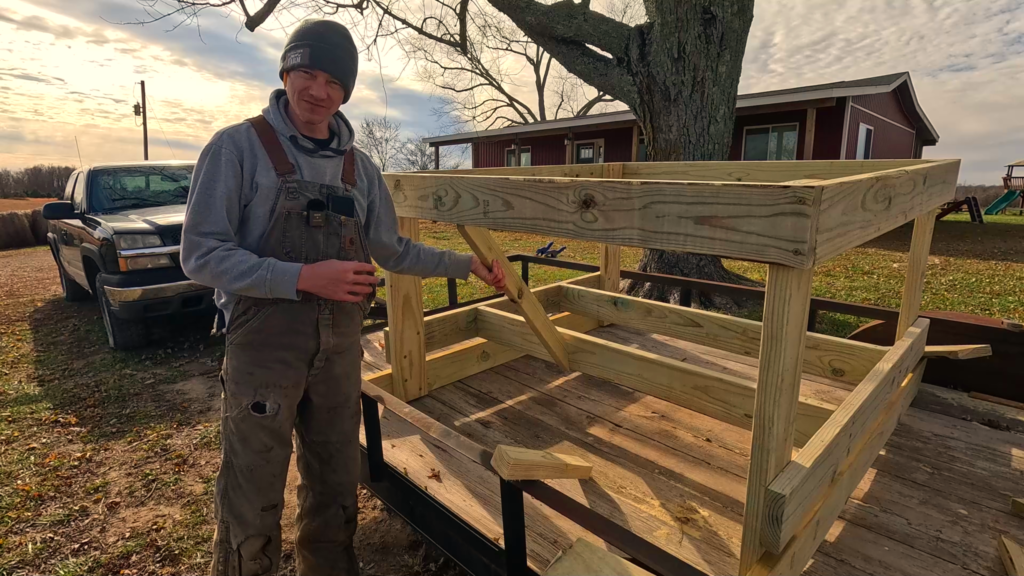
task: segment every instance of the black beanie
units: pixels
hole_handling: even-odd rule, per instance
[[[335,21],[321,19],[319,20],[305,20],[298,25],[289,36],[281,56],[279,76],[282,80],[285,72],[299,68],[303,68],[322,71],[330,75],[341,84],[345,91],[343,103],[347,103],[351,96],[354,88],[358,70],[358,51],[349,31],[344,25]]]

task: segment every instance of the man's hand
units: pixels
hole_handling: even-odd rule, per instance
[[[297,285],[297,290],[314,294],[326,299],[344,302],[358,302],[362,300],[373,291],[373,287],[379,283],[379,278],[375,277],[376,267],[372,264],[350,261],[327,260],[312,264],[306,264],[301,268]]]
[[[471,272],[479,278],[486,284],[500,291],[504,292],[506,285],[505,275],[503,269],[495,259],[491,264],[490,269],[482,263],[476,255],[472,255]]]

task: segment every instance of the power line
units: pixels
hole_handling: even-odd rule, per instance
[[[158,126],[165,141],[172,154],[172,158],[177,159],[173,148],[170,144],[168,139],[162,127],[162,125],[158,117],[153,113],[154,118],[157,120]],[[150,100],[156,100],[150,94]]]

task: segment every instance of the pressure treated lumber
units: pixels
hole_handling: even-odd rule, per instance
[[[585,539],[579,537],[570,548],[558,556],[549,568],[544,572],[544,576],[653,576],[651,573],[612,553],[605,550]]]
[[[543,450],[534,450],[516,446],[498,445],[495,449],[491,464],[497,474],[506,480],[589,479],[593,466],[581,458],[573,455],[555,453]]]
[[[983,345],[934,345],[925,347],[923,356],[927,358],[940,357],[958,360],[964,360],[984,357],[993,355],[991,345],[985,344]]]
[[[921,360],[891,399],[885,411],[877,417],[875,426],[867,441],[845,461],[847,465],[836,470],[829,488],[810,522],[803,526],[778,555],[767,550],[747,574],[751,576],[784,576],[800,574],[844,508],[849,496],[862,480],[909,406],[920,384],[927,360]]]
[[[1011,511],[1018,516],[1024,517],[1024,498],[1011,498]]]
[[[507,299],[484,302],[463,307],[426,317],[424,321],[424,335],[426,351],[430,352],[477,337],[476,320],[476,310],[483,306],[507,312],[517,312],[517,306]],[[533,293],[548,314],[561,312],[561,291],[563,285],[577,285],[587,287],[598,287],[599,273],[594,273],[532,289]],[[386,347],[386,357],[390,363],[390,349]],[[384,331],[386,337],[390,331],[388,327]]]
[[[908,262],[902,300],[895,338],[899,340],[910,326],[917,320],[920,309],[928,259],[935,223],[936,210],[932,210],[919,217],[915,220],[910,250],[908,256]]]
[[[760,322],[618,294],[612,294],[580,286],[566,286],[562,292],[561,310],[591,317],[603,322],[631,327],[647,332],[664,335],[757,359],[759,355],[762,327]],[[813,333],[806,333],[803,361],[803,372],[854,384],[858,384],[888,352],[889,348]]]
[[[813,221],[819,188],[768,184],[712,183],[629,180],[532,178],[403,173],[386,175],[398,215],[501,230],[512,230],[609,244],[679,250],[766,262],[775,262],[806,268],[813,263]]]
[[[568,330],[559,329],[568,349],[570,369],[605,379],[743,428],[750,429],[756,388],[753,382]],[[521,317],[483,307],[478,310],[477,322],[480,337],[524,352],[543,359],[550,358]],[[795,416],[795,432],[798,446],[807,441],[830,416],[835,407],[808,399],[799,401]]]
[[[838,469],[868,438],[877,423],[877,419],[911,371],[921,360],[929,324],[928,319],[919,319],[843,403],[801,451],[769,485],[766,496],[766,509],[762,529],[762,544],[770,551],[778,554],[799,529],[806,524],[820,505]]]
[[[708,182],[780,183],[795,180],[829,180],[893,169],[910,167],[938,161],[930,159],[901,159],[895,160],[840,161],[830,160],[809,161],[671,162],[637,162],[546,166],[482,168],[423,172],[432,174],[498,176],[592,178],[604,178],[606,173],[602,167],[613,165],[621,166],[621,178],[628,180],[656,180]],[[385,173],[384,177],[390,185],[393,178],[402,177],[402,173]]]
[[[798,411],[801,373],[813,271],[772,265],[768,268],[758,369],[757,390],[753,414],[751,460],[748,474],[739,573],[746,574],[762,554],[761,532],[765,513],[767,487],[779,472],[790,462]]]
[[[461,226],[457,229],[479,258],[489,267],[496,261],[504,270],[506,283],[505,294],[517,306],[528,324],[546,349],[553,361],[565,370],[569,369],[568,355],[565,345],[556,328],[547,315],[543,307],[519,275],[515,272],[500,246],[487,229],[473,226]]]
[[[851,176],[820,183],[823,187],[816,231],[815,264],[819,264],[914,219],[929,213],[940,205],[953,199],[960,165],[960,160],[937,160],[917,165],[874,173],[866,176]]]
[[[426,375],[425,389],[421,396],[441,387],[523,356],[524,351],[480,338],[472,338],[449,348],[427,355],[424,363]],[[550,318],[556,326],[577,332],[586,332],[598,328],[598,322],[592,319],[563,312]],[[390,393],[394,389],[392,369],[366,376],[366,380]],[[404,399],[410,401],[416,398]]]
[[[621,262],[621,247],[614,245],[606,244],[602,244],[600,256],[599,286],[600,290],[609,293],[618,294],[621,282],[620,278]],[[601,321],[602,327],[610,323],[606,321]]]
[[[1004,535],[1001,535],[999,539],[999,552],[1008,576],[1024,576],[1024,549],[1018,544]]]
[[[422,281],[419,277],[385,272],[388,323],[391,328],[388,346],[391,353],[390,361],[392,366],[393,382],[393,394],[403,400],[410,400],[426,394],[428,390],[424,358],[426,352],[424,343]],[[399,218],[399,234],[415,241],[419,241],[419,229],[418,220],[413,218]]]

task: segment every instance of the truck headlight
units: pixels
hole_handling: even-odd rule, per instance
[[[117,249],[122,250],[136,249],[163,246],[162,238],[158,235],[144,234],[124,234],[122,235],[114,235],[114,242]]]
[[[174,265],[170,257],[166,255],[156,255],[152,256],[136,256],[128,258],[119,258],[120,269],[123,271],[133,271],[166,267],[170,267]]]

